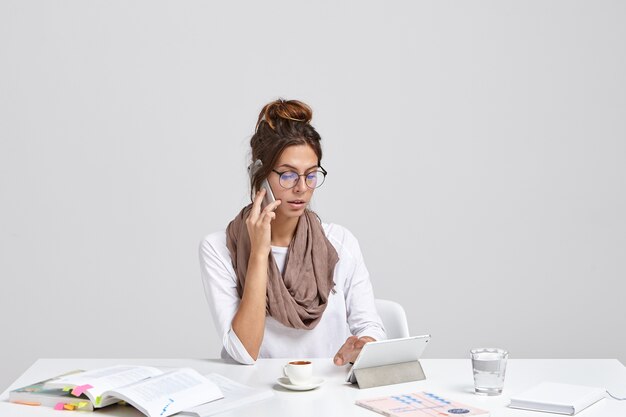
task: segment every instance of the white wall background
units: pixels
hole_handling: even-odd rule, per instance
[[[434,335],[427,357],[466,357],[469,347],[491,344],[508,348],[512,357],[617,358],[626,362],[624,283],[626,273],[626,3],[619,1],[266,1],[260,2],[140,1],[0,1],[0,316],[2,320],[0,383],[2,390],[38,357],[212,357],[220,352],[198,274],[197,245],[204,234],[223,228],[248,199],[245,168],[249,140],[261,105],[280,96],[301,99],[314,107],[314,124],[323,136],[328,182],[317,192],[315,207],[325,221],[343,224],[359,237],[378,297],[399,300],[407,309],[412,333]]]

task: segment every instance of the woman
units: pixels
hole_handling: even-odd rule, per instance
[[[372,289],[357,240],[347,229],[334,224],[322,224],[317,216],[307,208],[315,191],[324,181],[326,172],[321,165],[322,153],[319,135],[311,125],[312,111],[306,104],[295,100],[285,101],[281,99],[267,104],[261,111],[251,143],[252,152],[251,177],[252,189],[256,191],[252,204],[244,207],[224,231],[208,235],[200,245],[200,257],[203,283],[218,333],[222,337],[224,358],[228,356],[243,364],[252,364],[260,357],[279,357],[298,358],[334,356],[334,363],[339,366],[353,361],[365,343],[386,338],[380,318],[376,312]],[[266,180],[276,200],[264,206],[265,189],[261,185]]]

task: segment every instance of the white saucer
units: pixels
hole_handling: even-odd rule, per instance
[[[287,377],[282,377],[277,379],[277,383],[283,387],[291,390],[302,391],[311,390],[317,388],[322,385],[325,381],[321,378],[312,378],[307,385],[293,385]]]

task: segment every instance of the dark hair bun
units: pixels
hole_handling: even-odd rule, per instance
[[[276,126],[282,122],[289,121],[295,122],[310,123],[312,116],[312,109],[306,104],[297,100],[289,100],[279,99],[265,105],[261,111],[257,122],[256,129],[258,130],[260,124],[264,121],[268,124],[271,129],[275,130]]]

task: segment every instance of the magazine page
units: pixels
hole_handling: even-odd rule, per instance
[[[89,398],[96,408],[103,407],[114,403],[120,400],[109,398],[105,399],[102,394],[106,391],[126,386],[164,373],[157,368],[142,366],[130,366],[120,365],[116,366],[86,371],[79,374],[62,377],[45,384],[45,388],[58,388],[63,389],[68,387],[72,388],[71,392],[78,397],[82,392]]]
[[[113,398],[124,400],[145,414],[150,417],[166,417],[192,407],[224,397],[221,391],[216,384],[192,369],[188,368],[182,368],[128,386],[103,393],[103,401]]]

